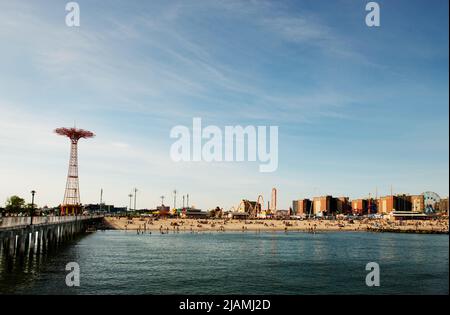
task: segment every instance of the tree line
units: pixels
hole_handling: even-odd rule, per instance
[[[36,205],[33,206],[31,203],[26,203],[24,198],[22,198],[16,195],[13,195],[7,199],[5,206],[5,212],[8,213],[17,213],[15,214],[24,213],[31,214],[32,211],[36,209]]]

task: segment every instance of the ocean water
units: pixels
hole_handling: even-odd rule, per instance
[[[0,263],[0,293],[5,294],[314,294],[449,294],[449,235],[425,235],[357,232],[323,233],[258,233],[252,232],[198,233],[149,234],[139,235],[131,231],[99,231],[82,237],[70,244],[64,245],[58,252],[42,255],[22,264],[16,263],[8,268],[3,257]],[[80,287],[67,287],[65,280],[68,273],[65,269],[68,262],[77,262],[80,267]],[[365,268],[368,262],[377,262],[380,267],[380,287],[367,287],[365,280],[368,273]]]

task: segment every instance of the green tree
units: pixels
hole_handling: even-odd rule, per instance
[[[10,197],[7,200],[5,210],[6,208],[6,212],[13,213],[18,213],[22,211],[24,209],[25,201],[24,199],[19,197],[15,195]]]

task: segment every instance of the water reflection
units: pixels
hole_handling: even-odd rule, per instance
[[[107,231],[93,233],[61,247],[57,252],[50,250],[19,259],[8,261],[2,254],[0,264],[0,293],[33,294],[343,294],[448,294],[448,235],[421,235],[353,232],[339,233],[199,233],[139,234],[122,231]],[[365,265],[370,261],[379,262],[382,273],[382,286],[374,289],[365,286]],[[71,289],[65,285],[65,265],[72,261],[79,263],[81,270],[81,287]]]

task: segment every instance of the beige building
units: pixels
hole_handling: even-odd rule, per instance
[[[447,213],[447,214],[449,213],[449,209],[448,198],[445,198],[440,200],[438,208],[439,212]]]
[[[425,208],[424,201],[424,196],[422,195],[412,195],[411,197],[410,195],[411,201],[411,210],[414,212],[424,212]]]
[[[319,197],[314,197],[313,200],[313,211],[316,216],[317,214],[330,211],[331,207],[331,201],[332,197],[330,196],[323,196]]]

